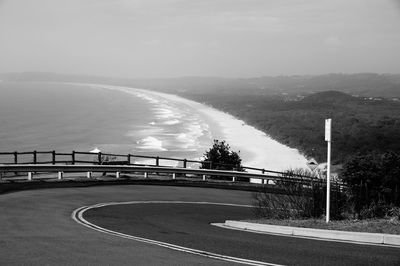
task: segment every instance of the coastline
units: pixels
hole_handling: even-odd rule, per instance
[[[79,83],[79,85],[98,87],[114,90],[124,91],[130,93],[126,90],[134,90],[150,97],[155,97],[170,101],[193,108],[200,113],[210,126],[210,129],[213,139],[225,140],[231,147],[235,151],[240,151],[243,165],[251,167],[264,168],[270,170],[283,171],[292,168],[305,168],[307,160],[298,150],[288,147],[278,142],[270,137],[265,133],[228,114],[206,105],[176,95],[136,88],[123,86],[118,86],[103,84],[83,84]]]

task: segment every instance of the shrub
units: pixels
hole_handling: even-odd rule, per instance
[[[323,180],[316,178],[315,174],[309,171],[302,169],[287,170],[282,176],[283,178],[277,181],[273,187],[266,185],[262,191],[253,194],[253,200],[254,211],[257,216],[273,219],[286,219],[319,218],[325,214],[326,196],[326,186]],[[331,215],[332,219],[341,219],[344,206],[344,195],[340,191],[338,186],[332,185],[331,198]],[[278,197],[276,193],[280,194]]]
[[[382,215],[389,206],[400,206],[400,199],[399,195],[400,189],[400,155],[390,152],[383,154],[368,154],[359,156],[351,157],[345,164],[341,175],[343,180],[348,185],[347,193],[349,206],[353,206],[354,215],[360,218],[383,217]]]
[[[230,150],[230,145],[223,141],[214,140],[213,146],[209,150],[205,152],[204,156],[204,160],[203,160],[200,168],[203,169],[231,170],[243,171],[241,163],[241,159],[239,155],[240,151],[236,152]]]

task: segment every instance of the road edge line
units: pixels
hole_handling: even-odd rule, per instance
[[[83,206],[74,210],[71,215],[71,217],[75,222],[93,230],[115,236],[123,238],[140,242],[159,246],[170,249],[204,257],[243,264],[247,265],[260,266],[281,266],[280,264],[276,264],[228,256],[220,254],[189,248],[168,243],[140,237],[125,234],[98,226],[90,222],[83,218],[84,212],[91,209],[105,207],[103,206],[117,205],[140,204],[156,203],[177,204],[198,204],[219,205],[226,206],[249,207],[253,207],[249,205],[245,205],[225,203],[201,202],[195,202],[191,201],[187,202],[183,201],[130,201],[128,202],[113,202],[99,203],[94,205],[88,206]]]

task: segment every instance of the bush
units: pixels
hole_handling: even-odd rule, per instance
[[[315,177],[315,173],[302,169],[296,169],[285,172],[282,180],[277,181],[273,187],[265,186],[262,191],[253,194],[253,200],[254,211],[257,216],[272,219],[291,219],[320,218],[325,214],[326,198],[326,187],[324,181]],[[344,196],[339,187],[332,184],[331,199],[331,214],[332,219],[341,219],[344,208]]]
[[[213,146],[209,150],[204,153],[204,159],[201,164],[201,169],[231,170],[243,171],[241,163],[241,159],[239,155],[240,151],[238,153],[230,150],[230,145],[223,141],[214,140]]]
[[[349,206],[353,207],[354,215],[361,219],[364,218],[383,217],[390,206],[400,206],[400,199],[399,195],[400,189],[400,155],[390,152],[383,154],[367,154],[350,158],[345,164],[341,175],[343,180],[348,185],[347,193]]]

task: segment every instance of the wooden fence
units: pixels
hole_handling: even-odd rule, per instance
[[[19,173],[28,173],[28,179],[31,180],[34,173],[41,172],[57,172],[61,178],[64,172],[86,172],[88,176],[93,172],[115,172],[117,177],[122,173],[142,173],[147,177],[149,173],[166,174],[176,178],[177,174],[185,176],[190,175],[198,176],[204,180],[208,177],[213,178],[231,179],[233,181],[243,181],[248,182],[252,179],[259,180],[261,184],[274,184],[279,181],[301,184],[305,186],[310,186],[323,181],[314,177],[298,175],[252,167],[240,166],[239,171],[237,166],[222,164],[212,164],[212,162],[154,156],[150,156],[127,154],[96,153],[73,151],[70,153],[61,153],[54,151],[32,151],[30,152],[0,152],[0,175],[4,176],[12,174],[16,175]],[[337,183],[333,184],[338,187],[343,186],[343,183]],[[145,158],[146,164],[140,163]]]

